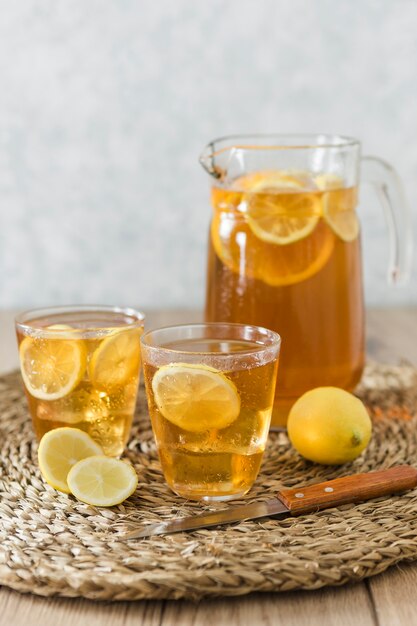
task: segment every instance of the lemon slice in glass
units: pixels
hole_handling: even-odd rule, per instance
[[[65,493],[71,493],[67,483],[67,477],[70,470],[78,461],[90,456],[104,454],[101,446],[97,443],[85,432],[78,429],[66,427],[50,430],[42,438],[38,450],[38,460],[40,469],[43,477],[47,483],[56,489]]]
[[[159,368],[152,379],[152,388],[156,404],[162,415],[173,424],[187,431],[194,432],[200,432],[210,429],[222,429],[228,426],[237,419],[240,411],[240,397],[235,384],[221,372],[209,366],[177,363]]]
[[[138,482],[138,477],[132,465],[124,461],[100,455],[83,459],[73,466],[68,475],[67,481],[72,494],[78,499],[88,504],[98,506],[113,506],[119,504],[129,497],[136,489]]]
[[[97,388],[105,390],[110,387],[114,387],[124,385],[130,378],[138,373],[140,364],[140,331],[136,329],[119,331],[103,339],[93,354],[89,364],[89,375],[93,385]]]
[[[26,337],[20,345],[19,352],[22,377],[27,390],[33,396],[42,400],[56,400],[64,397],[76,387],[82,379],[86,370],[87,352],[83,341],[79,340],[52,338],[38,338]]]

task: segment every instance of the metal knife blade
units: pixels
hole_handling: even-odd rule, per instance
[[[227,509],[206,513],[198,514],[193,516],[162,523],[152,524],[124,534],[121,538],[124,539],[143,538],[156,535],[169,534],[196,529],[222,525],[252,519],[257,519],[265,517],[285,517],[290,514],[288,507],[277,498],[273,498],[266,501],[231,507]]]
[[[285,489],[277,493],[276,497],[267,501],[232,507],[218,511],[200,514],[189,517],[147,526],[118,536],[119,539],[143,538],[154,535],[169,534],[183,531],[209,527],[241,521],[266,517],[285,517],[289,515],[302,515],[308,513],[313,513],[323,509],[389,495],[417,487],[417,469],[408,465],[400,465],[388,469],[347,476],[320,483],[297,488]]]

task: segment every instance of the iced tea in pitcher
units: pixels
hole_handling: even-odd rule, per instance
[[[359,222],[356,212],[360,166],[362,177],[374,185],[384,206],[391,237],[389,277],[395,282],[406,276],[410,263],[411,242],[401,185],[393,168],[377,157],[360,157],[360,143],[355,139],[334,135],[268,135],[229,137],[210,142],[199,160],[212,178],[212,201],[213,215],[210,229],[206,310],[206,320],[255,324],[278,331],[282,337],[281,365],[272,421],[276,425],[284,425],[290,406],[299,395],[316,386],[331,385],[352,390],[360,379],[364,364],[364,313]]]

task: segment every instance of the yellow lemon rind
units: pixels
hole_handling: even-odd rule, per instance
[[[22,377],[27,391],[34,397],[38,399],[51,401],[60,399],[68,395],[83,379],[87,363],[87,351],[83,341],[79,340],[75,341],[71,340],[44,340],[47,341],[65,341],[71,344],[74,350],[74,354],[77,358],[74,361],[74,372],[68,383],[60,388],[60,390],[52,393],[49,393],[41,388],[33,386],[29,373],[25,370],[25,360],[26,352],[32,348],[35,344],[36,339],[29,337],[25,337],[21,343],[19,348],[20,366]]]
[[[332,230],[339,238],[348,243],[356,240],[359,234],[360,230],[359,221],[355,211],[352,210],[348,212],[345,212],[344,217],[348,216],[350,222],[348,228],[344,227],[340,224],[340,220],[338,220],[338,214],[336,213],[332,215],[324,210],[324,218],[326,222]]]
[[[273,232],[264,229],[259,225],[259,221],[251,217],[248,213],[247,218],[248,224],[253,233],[260,239],[268,243],[271,243],[282,246],[297,242],[309,236],[313,232],[317,225],[319,220],[319,216],[312,216],[309,218],[302,218],[307,221],[305,226],[295,231],[291,234],[286,236],[280,236]],[[291,218],[281,217],[279,219],[289,219]]]
[[[96,455],[84,459],[80,461],[72,467],[68,475],[67,481],[71,492],[77,499],[87,504],[95,506],[111,507],[120,504],[133,494],[137,487],[138,483],[138,477],[136,472],[131,464],[121,460],[108,457],[101,455]],[[99,475],[99,468],[107,465],[107,469],[112,469],[113,480],[116,469],[118,471],[122,470],[122,478],[127,480],[119,490],[115,490],[115,494],[112,498],[103,496],[100,498],[87,493],[80,484],[87,477],[87,482],[91,484],[92,480],[93,470]]]
[[[163,417],[178,427],[191,432],[202,432],[211,428],[222,429],[228,426],[238,418],[241,406],[240,396],[235,384],[222,372],[212,367],[202,364],[172,363],[158,369],[153,378],[151,384],[156,405]],[[188,419],[181,413],[175,415],[176,402],[173,403],[171,393],[171,404],[162,397],[161,388],[164,378],[171,375],[175,377],[182,376],[204,376],[213,383],[213,387],[226,394],[226,397],[218,401],[222,407],[220,412],[213,418],[208,419],[203,413],[200,419]],[[198,395],[195,389],[191,389],[189,397],[179,398],[180,402],[195,403],[194,412],[198,409]],[[173,390],[180,389],[180,384],[174,380],[170,385]],[[200,404],[205,401],[201,398]],[[216,402],[215,398],[210,402]]]
[[[92,383],[96,388],[105,390],[108,388],[122,386],[128,382],[131,377],[138,374],[140,365],[140,349],[139,338],[141,333],[140,329],[124,329],[116,332],[103,339],[92,355],[88,367],[89,376]],[[119,376],[114,359],[114,354],[119,348],[122,341],[126,349],[123,350],[123,356],[124,370]],[[129,342],[134,349],[127,353],[129,349]],[[134,343],[136,337],[138,340],[136,346]]]
[[[90,446],[91,452],[90,456],[104,453],[101,446],[96,442],[85,432],[78,429],[67,427],[61,427],[47,432],[41,439],[38,449],[38,462],[41,473],[44,479],[51,487],[64,493],[70,494],[70,490],[67,483],[66,478],[63,480],[55,475],[48,463],[47,458],[52,452],[47,447],[53,447],[54,443],[54,439],[58,438],[63,434],[75,438],[82,439],[86,447]],[[87,457],[83,456],[79,460]]]
[[[340,465],[354,460],[364,451],[370,440],[372,433],[372,423],[367,410],[361,400],[343,389],[335,387],[320,387],[308,391],[299,398],[292,407],[289,414],[287,425],[287,430],[290,441],[299,454],[310,461],[325,465]]]

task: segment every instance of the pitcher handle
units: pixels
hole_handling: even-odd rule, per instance
[[[398,285],[406,283],[410,274],[413,249],[411,216],[407,205],[401,180],[394,168],[381,158],[372,156],[363,156],[361,162],[361,172],[362,180],[373,185],[377,193],[380,202],[384,210],[390,241],[389,254],[388,283]]]

